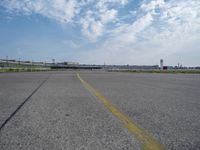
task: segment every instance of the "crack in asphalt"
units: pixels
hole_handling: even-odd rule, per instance
[[[51,74],[41,83],[40,83],[34,91],[20,104],[15,111],[10,114],[10,115],[3,123],[0,127],[0,133],[4,127],[15,115],[24,105],[39,89],[43,86],[46,81],[50,78]]]

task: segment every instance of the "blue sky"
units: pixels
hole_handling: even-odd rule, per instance
[[[42,61],[50,61],[54,58],[58,61],[74,61],[82,63],[99,64],[127,64],[146,65],[159,64],[159,59],[163,58],[166,65],[176,65],[179,63],[189,66],[200,66],[200,0],[53,0],[0,0],[0,57],[4,58],[8,56],[13,59],[33,60]]]

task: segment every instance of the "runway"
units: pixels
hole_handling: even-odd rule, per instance
[[[99,71],[62,71],[58,72],[45,72],[23,73],[4,73],[0,74],[0,126],[2,127],[0,131],[0,149],[67,149],[71,150],[82,149],[100,150],[105,149],[121,150],[154,149],[174,149],[178,150],[195,149],[200,149],[200,75],[196,74],[167,74],[133,73],[119,73]]]

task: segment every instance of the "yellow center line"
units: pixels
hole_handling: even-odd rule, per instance
[[[123,125],[129,132],[133,134],[135,138],[139,141],[142,146],[143,149],[146,150],[163,150],[165,149],[163,145],[162,145],[157,141],[156,140],[152,135],[140,127],[133,121],[127,116],[122,112],[107,99],[98,91],[91,86],[90,84],[83,80],[79,74],[77,72],[77,76],[78,78],[88,91],[104,104],[105,107],[117,118],[118,118]]]

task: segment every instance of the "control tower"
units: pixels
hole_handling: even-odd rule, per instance
[[[160,69],[163,70],[163,59],[160,59]]]

